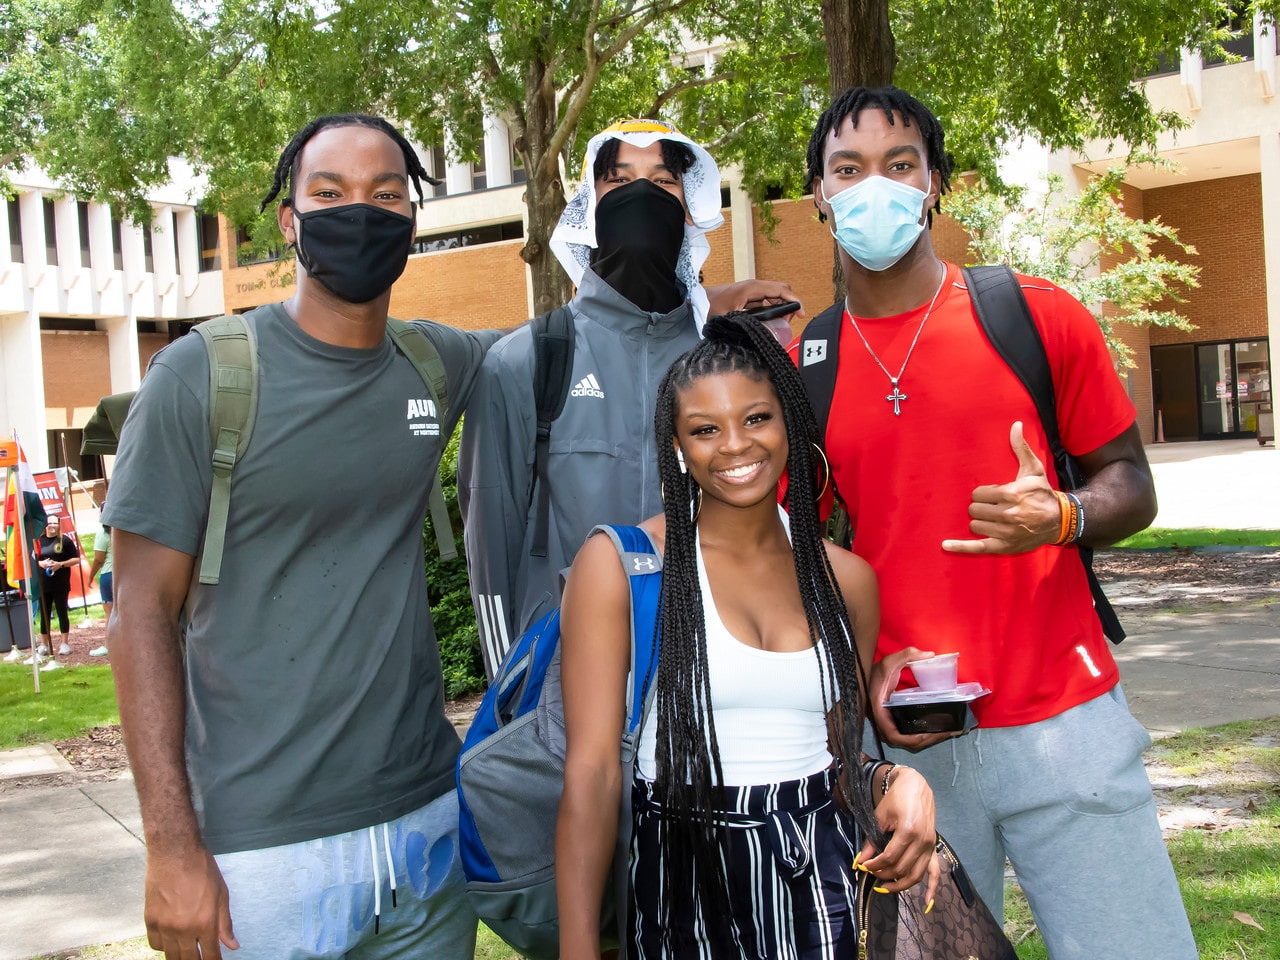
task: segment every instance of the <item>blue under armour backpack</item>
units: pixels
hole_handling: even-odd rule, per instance
[[[559,928],[555,884],[555,832],[564,774],[565,734],[560,678],[560,622],[558,609],[531,626],[508,651],[478,709],[459,756],[456,778],[460,809],[459,843],[469,902],[482,920],[512,948],[531,960],[555,960],[559,955]],[[630,789],[637,737],[654,698],[651,682],[657,659],[656,625],[661,587],[661,560],[647,534],[636,527],[598,526],[591,532],[605,532],[614,543],[629,578],[632,616],[632,651],[628,708],[620,752],[624,776],[614,868],[614,896],[606,896],[602,917],[602,944],[619,946],[618,916],[625,916],[626,870],[631,828]]]

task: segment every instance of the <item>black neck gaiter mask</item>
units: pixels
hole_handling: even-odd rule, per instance
[[[373,205],[358,203],[295,213],[297,259],[309,275],[341,300],[350,303],[364,303],[373,300],[388,290],[405,269],[416,227],[414,219]]]
[[[607,193],[596,205],[596,247],[592,252],[590,262],[593,272],[642,311],[668,314],[684,301],[686,293],[676,277],[676,269],[684,236],[685,210],[679,199],[647,179],[639,179]]]

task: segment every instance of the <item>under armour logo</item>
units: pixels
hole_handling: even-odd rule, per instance
[[[647,571],[651,572],[657,569],[653,557],[643,556],[632,557],[633,567],[636,572]]]
[[[814,363],[822,362],[826,359],[827,351],[827,340],[822,340],[804,341],[803,348],[802,366],[806,366]]]

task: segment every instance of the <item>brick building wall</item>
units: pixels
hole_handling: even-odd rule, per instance
[[[98,331],[47,331],[41,331],[41,343],[47,426],[50,430],[82,427],[101,397],[111,392],[107,333]]]
[[[427,318],[466,329],[484,329],[513,326],[530,318],[525,265],[519,254],[523,239],[472,247],[411,256],[405,272],[392,288],[390,315],[402,318]]]
[[[1196,325],[1196,330],[1188,332],[1169,329],[1152,329],[1150,341],[1152,345],[1247,338],[1265,339],[1268,333],[1263,244],[1261,181],[1259,173],[1147,190],[1142,197],[1146,218],[1157,218],[1177,228],[1181,239],[1197,248],[1198,255],[1191,260],[1201,267],[1199,288],[1187,291],[1185,303],[1175,306]],[[1159,251],[1173,256],[1177,251],[1168,249]]]
[[[1131,368],[1119,368],[1119,374],[1125,381],[1137,411],[1136,420],[1144,442],[1151,442],[1157,437],[1153,401],[1150,348],[1152,331],[1150,327],[1116,323],[1113,330],[1118,339],[1130,349],[1135,366]],[[1128,216],[1138,219],[1147,219],[1145,192],[1128,184],[1123,184],[1121,196],[1124,211]],[[1100,259],[1100,266],[1104,271],[1121,261],[1117,255],[1104,253]],[[1113,316],[1118,312],[1107,304],[1104,308],[1104,315]]]

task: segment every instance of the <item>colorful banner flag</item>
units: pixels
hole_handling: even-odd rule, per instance
[[[19,528],[22,515],[26,517],[27,543],[34,536],[38,536],[45,523],[46,515],[40,493],[24,453],[15,441],[9,440],[0,452],[7,464],[11,457],[13,462],[8,469],[3,523],[5,535],[5,562],[7,578],[10,585],[18,587],[27,576],[28,564],[22,547],[23,543]]]

